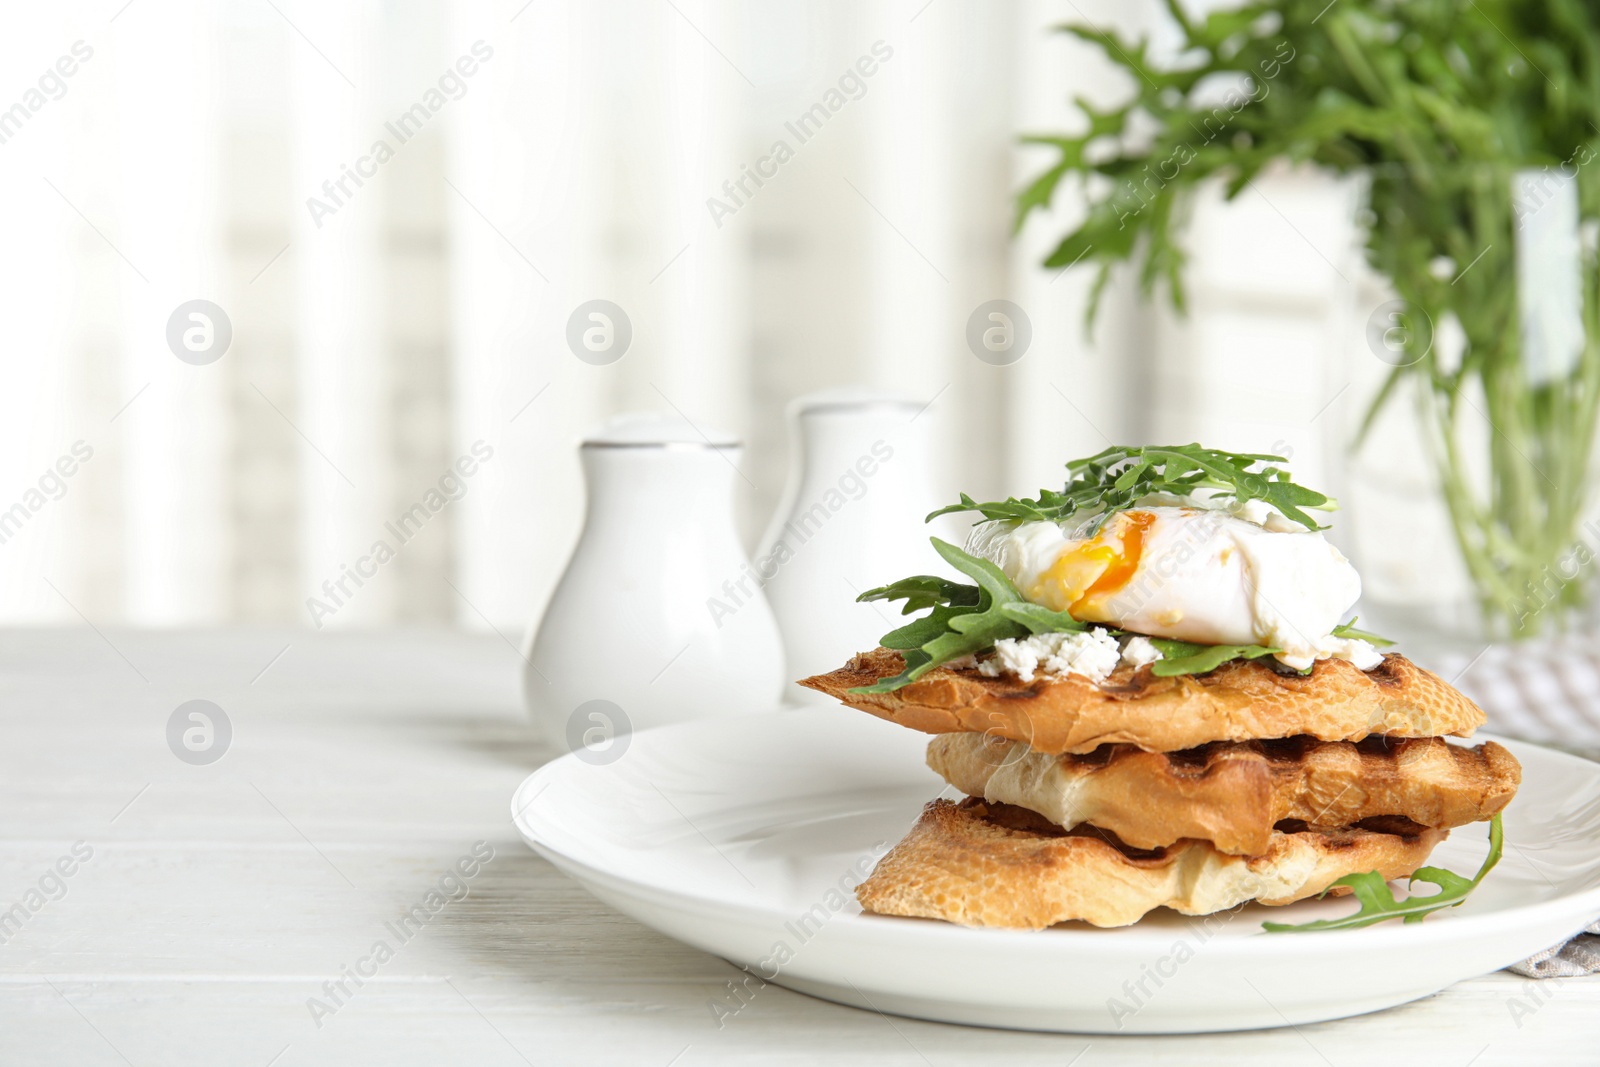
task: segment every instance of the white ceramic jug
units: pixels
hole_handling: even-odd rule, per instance
[[[582,441],[580,455],[588,492],[584,530],[527,651],[523,691],[531,717],[555,743],[594,762],[620,755],[627,742],[612,740],[633,730],[699,718],[768,710],[777,705],[785,678],[781,641],[771,611],[758,589],[731,613],[717,613],[709,603],[723,584],[744,574],[749,565],[733,524],[732,493],[741,444],[720,432],[703,435],[679,418],[633,414],[612,419]]]
[[[924,515],[940,505],[933,488],[930,420],[920,415],[925,405],[900,396],[857,388],[810,393],[789,405],[791,469],[784,496],[756,554],[755,565],[782,632],[790,678],[799,678],[840,667],[851,654],[876,647],[881,634],[906,622],[896,605],[855,603],[859,592],[915,573],[941,573],[947,569],[928,543],[936,529],[923,524]],[[832,704],[833,700],[791,683],[783,693],[786,702]]]

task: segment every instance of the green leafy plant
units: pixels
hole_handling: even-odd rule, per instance
[[[1408,886],[1420,882],[1437,886],[1440,892],[1424,896],[1408,895],[1405,900],[1397,901],[1387,882],[1379,872],[1372,871],[1348,875],[1336,880],[1321,896],[1325,896],[1335,887],[1348,887],[1360,905],[1359,910],[1347,916],[1298,924],[1263,922],[1262,926],[1269,933],[1307,932],[1364,927],[1397,918],[1406,923],[1420,922],[1428,914],[1461,904],[1499,862],[1503,845],[1502,816],[1497,812],[1491,819],[1489,833],[1490,849],[1476,875],[1469,879],[1445,869],[1429,866],[1419,867],[1409,880]]]
[[[1083,190],[1088,212],[1045,259],[1045,266],[1098,265],[1089,320],[1114,266],[1131,261],[1147,296],[1161,284],[1178,310],[1185,308],[1181,232],[1196,190],[1212,182],[1231,200],[1271,165],[1306,165],[1361,181],[1367,258],[1409,309],[1391,335],[1401,350],[1357,433],[1357,446],[1382,408],[1402,391],[1413,391],[1457,542],[1488,622],[1517,635],[1535,632],[1560,608],[1580,604],[1583,587],[1560,572],[1585,503],[1600,394],[1600,313],[1593,256],[1583,263],[1587,342],[1575,367],[1554,381],[1532,381],[1520,353],[1511,177],[1518,169],[1548,168],[1553,179],[1575,181],[1583,218],[1600,217],[1600,59],[1600,6],[1580,0],[1264,0],[1191,18],[1178,0],[1165,0],[1181,40],[1172,63],[1155,63],[1148,44],[1082,24],[1059,28],[1093,45],[1132,78],[1132,98],[1108,110],[1077,101],[1088,124],[1081,134],[1025,136],[1024,142],[1054,148],[1056,160],[1017,196],[1017,224],[1054,201],[1067,179]],[[1462,430],[1488,423],[1486,491],[1469,477]],[[1432,327],[1457,319],[1468,344],[1457,361],[1432,344]]]
[[[1068,481],[1062,491],[1042,490],[1038,498],[979,503],[963,492],[958,503],[932,512],[927,519],[950,513],[978,511],[989,521],[1064,521],[1080,511],[1098,512],[1103,517],[1136,506],[1141,499],[1157,492],[1183,496],[1202,489],[1243,502],[1260,498],[1312,531],[1322,529],[1301,508],[1332,510],[1337,505],[1326,496],[1292,483],[1286,470],[1269,464],[1287,462],[1281,455],[1237,454],[1191,445],[1144,447],[1113,446],[1094,456],[1068,462]]]

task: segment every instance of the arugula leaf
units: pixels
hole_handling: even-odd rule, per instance
[[[1271,464],[1285,462],[1284,457],[1265,454],[1238,454],[1191,445],[1140,448],[1115,446],[1094,456],[1067,463],[1069,478],[1062,491],[1042,490],[1037,498],[1009,498],[1004,501],[978,502],[963,492],[959,502],[928,514],[926,521],[945,514],[978,511],[986,521],[1063,521],[1082,511],[1106,516],[1136,506],[1140,499],[1159,492],[1183,496],[1200,489],[1211,489],[1216,497],[1231,497],[1240,501],[1263,500],[1288,518],[1312,530],[1324,529],[1301,509],[1335,510],[1333,499],[1293,483],[1285,470]]]
[[[952,582],[939,576],[917,575],[866,591],[857,597],[858,602],[881,600],[905,600],[901,614],[907,614],[930,607],[935,608],[931,613],[883,636],[879,642],[885,647],[900,650],[916,649],[948,631],[950,622],[955,616],[979,609],[982,591],[978,586]]]
[[[1355,624],[1359,617],[1354,617],[1349,622],[1340,624],[1331,631],[1332,636],[1341,638],[1363,640],[1377,648],[1392,647],[1395,642],[1370,632],[1356,628]]]
[[[1062,632],[1083,632],[1089,629],[1089,625],[1075,619],[1066,611],[1056,612],[1044,606],[1030,602],[1002,604],[999,609],[1003,615],[1025,626],[1034,634]]]
[[[1502,816],[1497,812],[1490,821],[1490,849],[1476,875],[1470,879],[1441,868],[1427,866],[1419,868],[1408,880],[1408,887],[1418,882],[1437,885],[1440,892],[1425,896],[1408,896],[1404,901],[1396,901],[1392,891],[1379,872],[1372,871],[1348,875],[1335,881],[1322,896],[1335,887],[1348,886],[1361,906],[1357,912],[1344,917],[1297,924],[1263,922],[1262,926],[1269,933],[1298,932],[1358,928],[1397,918],[1406,923],[1418,923],[1428,914],[1461,904],[1470,893],[1499,862],[1503,845]]]
[[[934,606],[930,614],[883,636],[882,646],[902,651],[906,667],[901,673],[868,686],[853,688],[852,693],[889,692],[905,686],[943,663],[989,649],[999,640],[1026,637],[1031,633],[1080,631],[1087,627],[1071,617],[1025,601],[1006,575],[995,564],[972,555],[936,537],[930,539],[935,549],[952,566],[978,583],[972,587],[929,576],[916,576],[861,594],[856,600],[906,599],[908,611],[917,609],[910,605]]]
[[[971,607],[937,607],[928,615],[913,621],[880,637],[880,644],[885,647],[902,651],[919,648],[947,632],[951,629],[950,623],[955,616],[975,610],[982,610],[982,604],[976,604]]]
[[[1150,641],[1164,657],[1152,664],[1152,673],[1159,677],[1207,673],[1227,662],[1238,658],[1253,659],[1280,652],[1282,649],[1253,645],[1206,645],[1153,636]]]
[[[856,598],[858,602],[905,599],[906,603],[901,613],[906,614],[939,604],[964,605],[977,605],[979,597],[979,587],[952,582],[939,576],[921,575],[902,579],[889,585],[868,590]]]

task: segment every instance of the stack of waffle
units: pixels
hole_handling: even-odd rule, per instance
[[[1508,804],[1520,781],[1520,766],[1493,741],[1471,748],[1446,742],[1445,735],[1467,737],[1484,721],[1480,708],[1440,679],[1396,654],[1368,672],[1339,660],[1320,660],[1310,674],[1283,673],[1259,661],[1233,661],[1203,676],[1155,677],[1149,667],[1123,666],[1100,684],[1071,674],[1027,682],[944,666],[891,693],[850,692],[900,672],[901,654],[878,648],[836,671],[801,682],[853,707],[932,735],[928,765],[967,798],[930,802],[909,834],[884,857],[856,894],[865,911],[985,926],[1037,929],[1073,919],[1104,927],[1126,925],[1162,905],[1188,915],[1210,914],[1253,900],[1277,906],[1320,894],[1345,875],[1373,870],[1393,879],[1413,873],[1455,826],[1489,818]]]

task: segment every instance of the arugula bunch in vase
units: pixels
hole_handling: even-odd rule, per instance
[[[1189,205],[1202,186],[1219,185],[1226,199],[1241,195],[1270,166],[1306,166],[1360,181],[1366,258],[1406,307],[1386,335],[1399,350],[1356,435],[1357,447],[1386,404],[1413,395],[1459,550],[1490,631],[1526,637],[1583,603],[1588,578],[1572,566],[1590,486],[1600,386],[1595,263],[1592,251],[1582,257],[1582,348],[1572,363],[1547,374],[1530,373],[1519,328],[1513,175],[1541,167],[1553,183],[1575,183],[1580,215],[1592,229],[1600,204],[1600,5],[1580,0],[1266,0],[1192,17],[1178,0],[1164,0],[1181,38],[1172,62],[1154,62],[1149,44],[1082,23],[1059,28],[1095,46],[1131,77],[1133,97],[1121,106],[1102,110],[1079,99],[1088,127],[1079,134],[1027,136],[1024,142],[1053,147],[1056,159],[1017,196],[1017,226],[1071,189],[1083,193],[1088,213],[1044,261],[1052,269],[1083,263],[1098,267],[1089,319],[1115,266],[1131,262],[1147,297],[1161,286],[1177,310],[1185,309],[1183,227]],[[1458,321],[1466,343],[1458,360],[1432,342],[1438,326]],[[1467,454],[1468,429],[1487,437],[1484,455]],[[1487,467],[1487,479],[1469,476],[1474,467]]]

